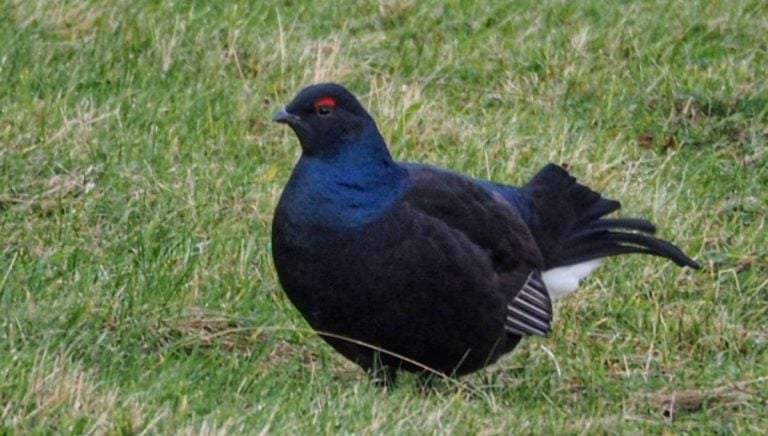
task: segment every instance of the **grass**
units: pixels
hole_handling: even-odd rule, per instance
[[[0,291],[0,411],[2,433],[460,433],[628,432],[757,433],[768,427],[768,255],[768,195],[768,16],[763,2],[495,2],[382,0],[378,2],[206,2],[3,0],[0,4]],[[647,216],[659,225],[661,235],[675,241],[705,266],[702,272],[684,271],[658,259],[634,257],[612,260],[560,306],[553,335],[529,340],[500,363],[457,382],[446,381],[426,396],[408,376],[389,392],[381,391],[315,337],[281,292],[270,260],[270,214],[300,150],[292,133],[268,121],[303,85],[322,80],[340,81],[356,92],[375,116],[398,159],[431,162],[476,176],[520,184],[548,160],[567,164],[582,181],[623,202],[625,215]]]

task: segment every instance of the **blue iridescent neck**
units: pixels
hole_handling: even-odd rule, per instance
[[[302,156],[296,166],[283,196],[290,215],[294,220],[327,228],[345,228],[361,226],[375,219],[391,207],[404,193],[408,172],[393,160],[380,134],[374,125],[374,130],[347,140],[339,147],[337,152],[329,155]]]

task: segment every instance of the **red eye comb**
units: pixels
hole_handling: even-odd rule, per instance
[[[328,106],[332,107],[336,105],[336,101],[333,98],[329,97],[325,97],[316,101],[314,105],[315,108],[323,106]]]

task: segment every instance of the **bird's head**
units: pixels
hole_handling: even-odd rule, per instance
[[[280,111],[273,117],[273,121],[288,124],[294,131],[298,137],[304,153],[311,156],[330,156],[342,151],[345,146],[358,145],[362,142],[380,141],[380,137],[376,124],[353,94],[341,85],[330,83],[323,83],[309,86],[299,92],[286,108]]]

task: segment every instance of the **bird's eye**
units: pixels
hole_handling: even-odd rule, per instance
[[[332,107],[327,105],[321,105],[316,108],[316,113],[320,116],[324,116],[322,117],[329,116],[332,112]]]

